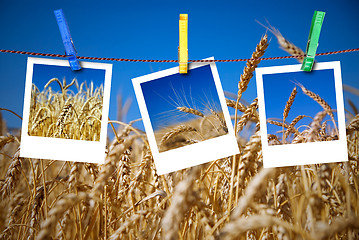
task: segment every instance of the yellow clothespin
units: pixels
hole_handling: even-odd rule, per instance
[[[188,14],[180,14],[179,27],[179,46],[178,50],[179,60],[179,73],[181,74],[185,74],[187,73],[188,65]]]

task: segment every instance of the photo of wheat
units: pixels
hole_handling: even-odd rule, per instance
[[[104,70],[98,69],[83,69],[78,72],[73,72],[69,67],[38,64],[34,64],[33,69],[30,110],[28,128],[28,136],[35,136],[61,138],[68,139],[94,141],[100,141],[103,98],[103,89],[105,74]]]
[[[141,83],[141,88],[145,101],[146,106],[154,132],[159,152],[167,151],[224,135],[228,133],[228,129],[221,106],[213,77],[211,73],[210,65],[207,65],[193,69],[186,75],[179,74],[179,73],[150,81]]]
[[[33,159],[19,157],[19,145],[21,140],[15,132],[8,133],[4,121],[0,117],[0,196],[0,239],[75,239],[82,240],[95,239],[249,239],[301,239],[305,240],[332,239],[359,239],[359,118],[358,105],[352,102],[348,105],[346,124],[349,162],[306,165],[278,168],[263,168],[263,158],[261,144],[257,98],[247,104],[241,99],[257,67],[269,44],[267,35],[263,35],[253,52],[252,60],[248,61],[238,83],[238,89],[233,89],[234,97],[227,96],[227,105],[234,110],[233,120],[240,154],[218,160],[198,166],[159,176],[156,171],[146,135],[134,125],[138,120],[127,122],[120,118],[109,121],[111,130],[115,136],[108,144],[108,151],[104,165],[84,163]],[[195,108],[189,115],[195,115],[199,122],[210,114],[200,109]],[[49,114],[62,112],[64,105],[56,104],[43,111]],[[280,45],[288,51],[296,47],[279,34]],[[41,124],[41,129],[47,129],[51,133],[55,132],[50,125],[57,123],[44,120]],[[303,141],[323,135],[307,133],[300,135]],[[52,95],[42,93],[43,102],[52,101]],[[119,116],[124,116],[124,105],[119,105]],[[321,123],[316,130],[322,131],[323,121],[312,120]],[[179,130],[190,132],[192,125]],[[311,101],[313,106],[319,103],[304,94]],[[327,137],[336,137],[330,131],[326,131]],[[289,92],[283,93],[288,99],[294,87]],[[302,83],[305,89],[311,90],[309,85]],[[71,134],[64,124],[64,133]],[[11,111],[2,107],[0,113]],[[173,108],[173,112],[186,110]],[[243,137],[245,130],[250,137]],[[354,92],[359,90],[348,86]],[[186,104],[177,107],[191,107]],[[49,86],[58,84],[52,81]],[[75,107],[77,114],[82,112]],[[296,85],[299,96],[300,87]],[[214,119],[219,117],[212,113]],[[334,112],[335,106],[330,105]],[[193,129],[192,134],[198,134]]]
[[[263,74],[263,83],[267,124],[267,130],[269,145],[274,145],[323,141],[330,141],[337,140],[339,137],[334,74],[334,69],[328,69],[324,70],[314,70],[309,74],[303,71],[287,73],[267,74]]]

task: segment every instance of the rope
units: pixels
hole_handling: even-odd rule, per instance
[[[142,59],[136,59],[114,58],[94,57],[78,56],[76,57],[79,59],[88,60],[109,61],[132,62],[178,62],[178,60],[164,60]],[[250,58],[244,59],[235,59],[213,60],[190,60],[187,62],[239,62],[246,61],[269,60],[287,59],[294,58],[302,58],[307,56],[305,55],[299,55],[295,56],[291,56],[271,57],[252,59]],[[38,56],[53,57],[64,58],[68,57],[66,55],[56,54],[37,53],[33,52],[21,51],[8,50],[4,49],[0,49],[0,52],[7,53],[21,54],[25,55]],[[352,52],[359,51],[359,48],[354,48],[356,49],[351,49],[321,53],[316,54],[316,56],[320,56]]]

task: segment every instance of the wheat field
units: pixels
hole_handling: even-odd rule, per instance
[[[79,86],[77,79],[73,79],[68,85],[65,77],[62,82],[56,78],[51,78],[45,85],[42,91],[34,84],[32,86],[30,108],[28,128],[28,136],[52,137],[79,140],[100,141],[103,94],[103,86],[95,87],[92,81],[87,86],[87,82],[82,82]],[[56,92],[51,88],[51,84],[58,84],[62,92]],[[72,85],[76,86],[77,93],[69,89]]]
[[[287,118],[295,100],[297,93],[297,87],[294,87],[286,103],[284,110],[283,109],[282,121],[278,121],[269,119],[266,120],[270,124],[282,127],[281,131],[276,132],[276,134],[268,134],[269,145],[276,145],[292,143],[302,143],[320,141],[329,141],[338,140],[339,131],[337,126],[337,122],[335,119],[334,112],[337,109],[332,109],[330,105],[322,98],[317,94],[309,90],[299,83],[297,83],[300,87],[305,95],[309,97],[315,102],[321,106],[323,111],[319,112],[313,117],[304,114],[300,114],[294,118],[291,122],[286,122]],[[302,126],[296,127],[303,118],[311,118],[311,123],[306,126],[300,125]],[[328,115],[330,118],[329,125],[327,120],[323,119]],[[291,138],[288,142],[287,138],[290,136]]]
[[[108,152],[104,165],[96,164],[20,158],[19,153],[20,136],[8,134],[4,121],[0,120],[0,196],[0,239],[76,239],[80,240],[97,239],[276,239],[359,239],[359,114],[355,106],[347,118],[348,162],[263,169],[257,99],[246,105],[240,100],[260,60],[248,61],[238,84],[238,91],[236,99],[227,99],[227,105],[235,110],[234,120],[240,154],[169,174],[158,176],[145,134],[133,125],[134,121],[127,124],[118,119],[110,122],[115,138],[108,142]],[[262,57],[268,45],[267,35],[263,35],[251,58]],[[302,135],[303,140],[319,136],[322,125],[309,126],[313,133]],[[49,111],[59,113],[64,109],[55,106]],[[247,131],[251,135],[247,140],[239,136]],[[73,134],[70,130],[79,131],[76,127],[67,129],[67,134]],[[41,129],[49,128],[45,120],[41,125]]]

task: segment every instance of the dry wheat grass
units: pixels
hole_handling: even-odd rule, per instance
[[[358,114],[347,119],[348,162],[287,167],[275,169],[264,169],[262,162],[261,140],[259,127],[247,142],[239,142],[241,154],[161,176],[157,175],[150,149],[145,135],[131,123],[124,123],[119,119],[109,124],[119,124],[114,140],[108,142],[108,152],[105,164],[73,163],[68,162],[20,158],[18,154],[19,140],[17,134],[9,135],[4,131],[0,139],[0,225],[1,239],[76,239],[80,240],[101,239],[274,239],[359,239],[359,139]],[[60,129],[55,124],[67,104],[71,104],[78,115],[70,114],[64,123],[63,132],[70,136],[79,136],[82,121],[96,121],[88,116],[97,105],[93,97],[102,90],[89,88],[81,90],[89,98],[75,101],[74,97],[66,103],[68,96],[63,83],[63,93],[52,93],[49,89],[51,84],[62,83],[54,79],[43,92],[33,89],[38,101],[33,101],[34,107],[31,129],[39,120],[37,130],[42,134],[53,134]],[[306,116],[300,115],[287,124],[282,121],[276,122],[285,128],[285,134],[295,134],[293,141],[306,142],[314,130],[318,137],[325,127],[320,114],[307,131],[299,131],[296,124]],[[247,119],[258,123],[255,100],[250,106],[243,108],[236,102],[230,104],[245,113],[238,117],[242,134],[250,123]],[[239,86],[238,100],[243,92],[257,63],[249,62]],[[209,122],[221,125],[214,113],[208,120],[207,116],[201,117],[202,128],[209,128]],[[264,36],[256,51],[264,53],[267,44]],[[90,139],[96,139],[92,131],[87,133]],[[271,141],[280,143],[277,137],[271,136]],[[5,126],[4,121],[0,118],[0,126]],[[89,126],[85,123],[82,129],[86,130]],[[196,128],[202,135],[202,129]]]

